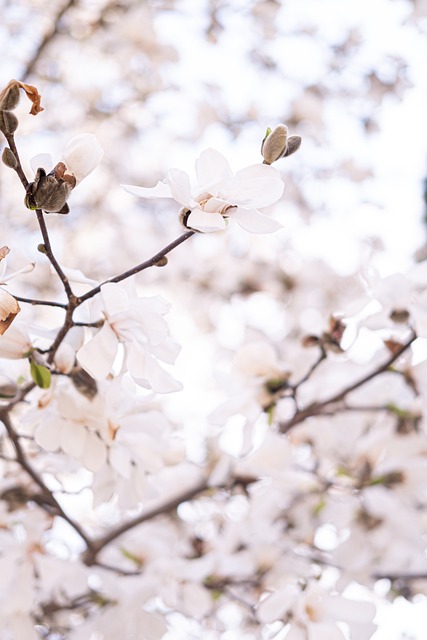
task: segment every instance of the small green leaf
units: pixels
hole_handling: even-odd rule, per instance
[[[315,516],[319,516],[322,511],[326,506],[326,502],[322,497],[312,511]]]
[[[142,567],[144,563],[144,560],[140,557],[137,556],[128,550],[123,547],[120,547],[120,551],[125,558],[130,560],[135,563],[138,567]]]
[[[30,363],[30,368],[31,376],[36,385],[43,389],[48,389],[51,384],[51,373],[49,369],[43,365],[38,364],[32,359]]]

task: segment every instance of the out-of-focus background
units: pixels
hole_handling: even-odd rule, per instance
[[[283,229],[272,236],[253,236],[231,226],[226,234],[198,235],[174,252],[166,269],[152,269],[139,277],[138,285],[143,292],[163,294],[173,302],[171,327],[184,347],[180,377],[189,383],[175,406],[190,406],[189,429],[200,417],[190,399],[214,383],[202,367],[206,361],[217,363],[248,337],[264,336],[280,345],[286,339],[323,329],[328,315],[361,296],[364,286],[427,258],[426,208],[427,142],[425,119],[427,96],[427,0],[121,0],[0,0],[0,87],[13,78],[38,86],[45,110],[36,117],[28,115],[29,106],[23,98],[17,111],[20,122],[16,138],[24,168],[31,180],[30,158],[46,151],[57,161],[68,138],[79,132],[96,133],[106,151],[102,165],[71,194],[69,216],[49,215],[48,222],[51,238],[61,265],[82,270],[89,277],[104,280],[146,259],[182,233],[175,202],[140,200],[122,191],[120,183],[153,186],[173,166],[192,172],[195,158],[204,148],[213,147],[225,154],[234,170],[261,161],[260,144],[267,128],[285,121],[291,132],[304,137],[300,152],[275,164],[287,182],[283,200],[270,213],[283,223]],[[37,259],[36,271],[12,284],[16,295],[53,298],[58,287],[37,251],[38,229],[32,214],[23,206],[24,194],[14,173],[2,165],[0,172],[0,244],[11,247],[11,269]],[[212,304],[199,306],[198,299],[210,300]],[[54,313],[45,322],[56,323]],[[411,615],[405,615],[408,633]]]

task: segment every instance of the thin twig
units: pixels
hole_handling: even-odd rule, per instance
[[[57,307],[67,309],[68,304],[54,301],[47,301],[27,298],[11,294],[18,301],[23,303],[27,303],[35,306],[38,305]]]
[[[69,301],[75,300],[75,297],[68,280],[61,267],[55,257],[53,253],[43,212],[41,209],[37,209],[36,212],[37,218],[44,243],[44,252],[52,265],[63,285],[66,294]]]
[[[316,402],[299,411],[289,420],[279,424],[279,432],[286,433],[296,425],[308,418],[317,415],[322,415],[324,409],[345,399],[345,397],[353,391],[364,385],[378,375],[387,371],[390,367],[411,345],[417,337],[415,331],[412,331],[409,339],[382,364],[363,377],[342,390],[338,392],[326,399],[320,402]]]
[[[17,166],[14,169],[18,176],[21,182],[25,189],[27,189],[29,183],[23,170],[18,151],[16,145],[13,132],[10,134],[5,132],[5,136],[8,143],[10,149],[13,153],[17,162]]]
[[[195,234],[195,231],[189,230],[168,245],[152,257],[138,265],[117,276],[111,278],[99,285],[95,287],[85,294],[79,297],[79,304],[93,297],[100,292],[102,285],[109,283],[117,283],[126,279],[150,267],[155,266],[158,262],[175,248]]]

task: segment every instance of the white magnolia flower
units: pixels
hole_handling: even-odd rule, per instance
[[[260,164],[247,167],[233,174],[225,157],[215,149],[206,149],[195,162],[198,185],[191,189],[189,175],[180,169],[170,169],[166,180],[151,188],[147,188],[129,185],[122,185],[124,189],[131,193],[144,198],[172,198],[182,206],[182,215],[187,227],[203,232],[215,232],[226,228],[225,218],[234,218],[245,230],[255,233],[269,233],[275,231],[281,227],[280,223],[263,215],[258,209],[272,205],[279,200],[283,192],[284,184],[278,171],[270,166]]]
[[[167,324],[163,317],[169,309],[169,304],[160,297],[140,298],[130,296],[125,288],[113,283],[106,283],[101,288],[100,297],[105,321],[101,329],[77,351],[77,358],[81,366],[93,377],[97,380],[105,379],[111,372],[121,343],[125,348],[125,361],[129,372],[137,383],[160,393],[166,393],[180,389],[181,385],[158,364],[158,359],[168,363],[173,363],[178,352],[177,346],[169,338]]]
[[[298,585],[286,584],[279,589],[262,600],[257,609],[257,618],[264,623],[268,623],[282,619],[291,624],[287,637],[293,640],[344,640],[344,634],[336,623],[342,621],[348,625],[351,640],[369,640],[375,630],[373,620],[375,613],[375,606],[369,602],[351,600],[340,595],[331,595],[316,584],[309,584],[303,593]]]

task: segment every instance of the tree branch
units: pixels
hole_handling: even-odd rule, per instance
[[[402,344],[400,348],[393,353],[384,363],[362,378],[351,384],[347,387],[328,398],[320,402],[316,402],[300,410],[289,420],[279,424],[279,432],[286,433],[296,425],[308,418],[317,415],[322,415],[323,411],[332,405],[344,400],[347,395],[367,383],[378,375],[387,371],[390,367],[411,345],[417,337],[415,331],[412,331],[410,336],[407,341]]]
[[[44,243],[44,252],[55,270],[63,285],[66,294],[69,301],[75,300],[75,297],[68,280],[53,253],[43,212],[41,209],[37,209],[36,212],[37,218]]]
[[[155,266],[158,262],[175,248],[195,234],[195,231],[191,230],[185,233],[172,242],[152,257],[140,264],[126,271],[121,274],[111,278],[102,283],[102,284],[95,287],[85,294],[79,297],[79,304],[93,297],[100,292],[102,285],[108,283],[117,283],[126,279],[150,267]]]
[[[46,32],[35,51],[32,57],[28,62],[22,74],[22,79],[25,80],[33,72],[36,65],[46,47],[58,33],[59,22],[67,11],[73,6],[76,5],[76,0],[68,0],[61,8],[53,19],[51,26]]]
[[[135,527],[160,515],[165,514],[176,509],[182,503],[192,499],[207,490],[209,486],[206,480],[204,480],[194,487],[185,491],[181,494],[157,506],[150,509],[112,529],[103,536],[94,540],[84,555],[84,562],[88,565],[92,565],[97,563],[97,557],[102,549],[115,540]]]
[[[34,482],[40,489],[45,500],[45,504],[41,504],[45,510],[49,507],[54,509],[57,515],[64,519],[81,538],[84,542],[88,550],[93,549],[93,542],[80,525],[65,512],[53,494],[46,485],[37,471],[31,466],[26,457],[20,442],[20,439],[13,426],[8,412],[3,409],[0,412],[0,419],[3,423],[5,427],[16,454],[16,461],[27,474],[31,477]]]

